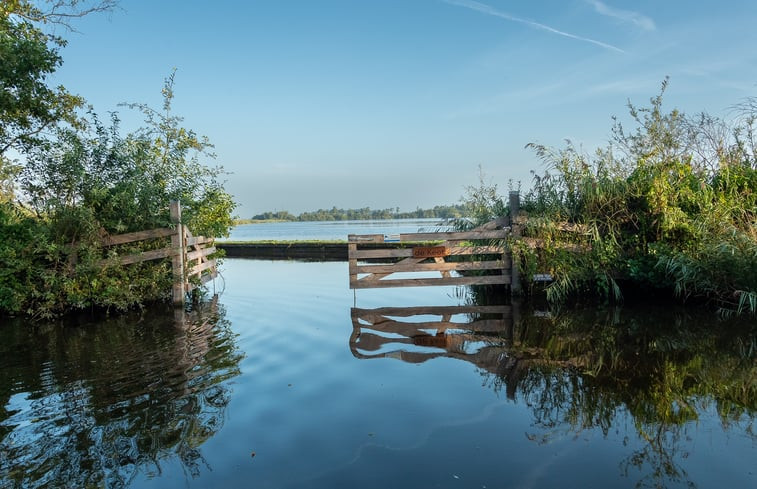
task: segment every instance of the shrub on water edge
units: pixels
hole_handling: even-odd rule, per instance
[[[16,314],[23,311],[27,300],[29,291],[37,282],[42,269],[36,257],[36,248],[45,241],[46,231],[42,223],[22,213],[16,206],[9,202],[0,202],[0,261],[3,265],[0,269],[0,311]]]
[[[548,166],[544,175],[535,175],[533,188],[524,197],[521,208],[531,216],[524,233],[539,240],[542,245],[538,250],[516,243],[514,250],[524,274],[551,273],[556,279],[547,289],[548,297],[555,302],[587,294],[614,301],[623,299],[619,278],[638,287],[653,287],[672,290],[682,300],[697,298],[713,301],[727,311],[757,313],[757,160],[755,156],[754,115],[744,118],[737,128],[725,130],[724,123],[708,116],[691,119],[676,111],[666,113],[661,110],[662,95],[651,99],[651,108],[628,107],[639,128],[629,133],[616,121],[613,145],[589,157],[570,144],[561,150],[529,144]],[[566,232],[558,223],[578,224],[584,232]],[[721,135],[713,146],[713,135]]]
[[[146,128],[124,138],[119,135],[118,119],[114,116],[110,127],[106,127],[92,114],[87,132],[60,128],[56,139],[31,149],[21,175],[20,186],[29,208],[9,202],[3,202],[0,218],[0,259],[9,265],[0,272],[0,313],[23,314],[44,318],[54,317],[66,312],[92,308],[121,311],[153,301],[169,298],[172,280],[170,263],[166,260],[126,266],[102,265],[102,261],[113,254],[133,254],[169,246],[171,240],[164,238],[103,249],[102,241],[105,236],[170,226],[169,203],[175,199],[182,203],[182,220],[194,234],[214,237],[229,235],[235,203],[219,181],[223,169],[202,164],[199,159],[210,146],[206,140],[179,126],[181,119],[170,113],[173,79],[171,75],[164,86],[164,113],[150,112],[145,106],[138,106],[147,115]]]

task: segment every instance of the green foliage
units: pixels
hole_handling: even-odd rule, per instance
[[[465,193],[461,200],[461,204],[463,215],[453,220],[453,226],[460,231],[468,230],[482,225],[492,220],[505,215],[508,213],[507,208],[502,198],[499,194],[496,184],[488,181],[481,167],[479,167],[479,181],[477,186],[466,186]]]
[[[42,29],[51,25],[71,30],[70,19],[115,8],[115,1],[56,0],[32,3],[26,0],[7,0],[0,3],[0,261],[0,313],[51,317],[68,311],[95,307],[122,310],[168,296],[172,274],[167,261],[124,267],[105,265],[103,260],[117,253],[128,254],[168,246],[167,238],[103,249],[102,240],[109,235],[169,226],[169,204],[173,199],[182,202],[184,223],[197,235],[227,236],[232,223],[233,199],[222,187],[223,169],[204,165],[200,158],[212,158],[208,140],[181,126],[182,119],[172,113],[174,74],[169,75],[163,88],[164,104],[160,112],[142,104],[130,104],[145,115],[145,128],[122,138],[115,114],[108,128],[93,114],[83,118],[77,111],[85,101],[62,87],[49,87],[47,80],[63,62],[58,50],[65,45],[65,40]],[[23,167],[9,155],[19,155]],[[22,202],[14,202],[18,188]]]
[[[253,216],[252,221],[268,220],[289,221],[328,221],[361,220],[405,219],[422,218],[431,218],[448,219],[459,218],[463,213],[463,206],[436,206],[430,209],[418,209],[408,212],[400,212],[398,208],[392,208],[373,210],[368,207],[357,209],[343,209],[334,207],[330,209],[320,209],[316,211],[304,212],[296,216],[287,211],[270,211]]]
[[[665,82],[660,95],[651,99],[651,108],[637,108],[629,103],[630,113],[637,127],[629,133],[616,119],[611,145],[592,156],[585,155],[569,143],[565,149],[557,150],[537,145],[529,145],[547,164],[545,175],[534,175],[534,187],[526,196],[522,206],[532,217],[526,231],[527,236],[538,238],[546,245],[538,251],[516,246],[527,270],[552,273],[556,278],[547,291],[549,297],[557,301],[588,293],[617,301],[622,297],[619,281],[634,284],[638,288],[669,289],[683,299],[709,299],[729,311],[757,313],[754,298],[757,294],[757,163],[754,141],[755,106],[747,104],[748,112],[733,129],[717,119],[704,115],[692,119],[675,110],[666,114],[662,109],[662,94],[667,86]],[[579,226],[582,232],[564,232],[566,226]]]
[[[0,165],[8,164],[4,157],[9,149],[24,151],[42,142],[41,134],[45,129],[63,122],[76,125],[79,121],[74,111],[83,105],[83,98],[71,94],[63,87],[49,87],[45,80],[63,63],[58,51],[66,42],[59,37],[43,32],[33,21],[45,18],[45,14],[26,1],[4,1],[0,7],[0,99]],[[54,18],[47,16],[50,21]]]
[[[41,269],[35,258],[38,252],[37,245],[45,240],[46,230],[42,222],[23,215],[17,207],[7,202],[0,202],[0,261],[3,265],[0,269],[0,311],[15,313],[21,312],[27,300],[28,291],[33,288],[38,281]]]
[[[65,41],[59,37],[46,33],[36,25],[42,21],[60,21],[59,10],[46,13],[23,0],[4,0],[0,5],[0,202],[13,200],[14,192],[14,181],[21,169],[10,155],[22,153],[44,142],[44,131],[61,123],[78,126],[80,122],[75,110],[83,105],[83,98],[69,93],[63,86],[53,87],[47,85],[47,78],[63,63],[58,50],[65,45]],[[56,2],[57,7],[63,7],[65,2]]]
[[[19,207],[6,202],[4,209],[8,216],[0,227],[9,244],[0,251],[8,261],[17,263],[0,278],[0,286],[8,289],[7,300],[0,305],[0,310],[14,314],[25,313],[40,317],[51,317],[73,309],[98,308],[124,310],[150,301],[168,298],[171,281],[171,267],[167,261],[122,267],[102,265],[103,260],[114,253],[131,254],[169,246],[166,238],[105,249],[100,242],[108,235],[170,226],[169,203],[178,199],[183,207],[182,218],[195,235],[226,236],[232,224],[233,200],[222,188],[222,168],[203,166],[199,156],[210,156],[208,141],[180,126],[181,118],[172,115],[173,79],[172,75],[165,81],[163,112],[154,111],[143,105],[134,105],[146,115],[146,125],[141,131],[122,137],[119,133],[118,120],[115,114],[108,128],[91,114],[86,129],[58,128],[55,139],[36,146],[28,151],[19,182],[27,205],[34,213],[34,218]]]
[[[288,211],[268,211],[254,216],[253,216],[251,220],[256,221],[296,221],[298,216],[295,216]]]

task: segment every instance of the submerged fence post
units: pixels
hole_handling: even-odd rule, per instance
[[[170,202],[170,216],[172,223],[176,225],[175,233],[171,235],[171,245],[174,250],[174,254],[172,258],[173,281],[172,296],[174,306],[183,306],[185,301],[185,291],[184,268],[185,264],[184,253],[184,230],[181,221],[181,207],[179,201],[175,200]]]
[[[518,219],[520,211],[520,204],[519,191],[510,191],[509,196],[510,221],[513,239],[521,236],[521,226]],[[519,264],[511,252],[511,291],[513,295],[519,295],[521,292],[521,288]]]

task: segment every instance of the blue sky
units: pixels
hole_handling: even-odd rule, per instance
[[[627,100],[641,106],[658,93],[663,78],[671,77],[664,105],[692,114],[703,111],[728,118],[732,106],[748,96],[757,96],[757,2],[732,0],[605,1],[591,0],[532,1],[412,0],[262,0],[213,2],[188,0],[122,0],[121,9],[110,14],[89,16],[75,23],[78,32],[64,34],[70,43],[62,52],[64,63],[53,80],[84,96],[99,113],[118,110],[125,130],[135,129],[141,119],[118,103],[143,102],[159,108],[163,79],[176,67],[175,112],[185,118],[185,125],[212,140],[219,163],[229,172],[227,187],[240,205],[237,213],[243,218],[267,210],[303,211],[334,206],[412,209],[459,202],[466,186],[478,183],[478,166],[506,194],[510,179],[530,187],[532,170],[543,171],[542,163],[524,146],[531,141],[558,147],[568,138],[589,152],[608,141],[613,114],[625,119]]]

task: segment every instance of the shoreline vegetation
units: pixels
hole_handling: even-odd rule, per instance
[[[147,303],[170,300],[173,281],[171,261],[165,259],[120,266],[120,257],[152,253],[163,256],[168,247],[178,248],[166,235],[147,241],[126,241],[109,245],[109,237],[175,226],[168,209],[172,200],[181,203],[181,222],[196,236],[228,236],[236,203],[224,188],[225,170],[213,164],[212,144],[206,138],[183,126],[183,119],[173,112],[174,72],[167,77],[162,88],[162,106],[156,109],[141,103],[123,104],[145,117],[142,127],[125,135],[120,128],[118,114],[111,113],[109,121],[101,121],[83,97],[69,93],[66,88],[47,85],[63,61],[60,52],[67,42],[54,33],[73,29],[68,23],[85,15],[110,11],[118,7],[115,0],[82,3],[74,0],[49,3],[23,0],[0,3],[0,59],[4,60],[0,76],[3,96],[0,105],[0,316],[23,316],[39,319],[51,319],[78,312],[119,311],[142,307]]]
[[[413,211],[402,211],[398,208],[390,208],[373,210],[368,207],[356,209],[342,209],[334,206],[330,209],[321,209],[303,212],[298,215],[294,215],[287,211],[268,211],[254,216],[248,219],[234,219],[234,225],[267,223],[276,222],[316,222],[339,221],[374,220],[413,219],[430,219],[434,218],[451,220],[461,218],[465,215],[466,209],[462,203],[457,205],[441,205],[428,209],[417,209]]]
[[[546,287],[547,298],[554,304],[594,301],[622,303],[625,291],[633,289],[687,303],[708,303],[724,314],[757,314],[757,98],[747,99],[733,109],[739,116],[729,122],[704,113],[689,117],[677,110],[663,111],[662,98],[668,84],[666,79],[658,96],[651,98],[647,108],[627,104],[634,127],[630,130],[614,118],[609,146],[587,155],[569,141],[564,149],[528,144],[544,162],[546,171],[542,174],[533,173],[533,186],[521,197],[520,214],[525,216],[523,236],[530,239],[513,241],[511,247],[515,262],[525,277],[548,273],[555,279]],[[466,200],[478,219],[467,225],[474,226],[509,212],[494,186],[482,182],[479,188],[468,189]],[[532,289],[535,284],[523,284]]]

